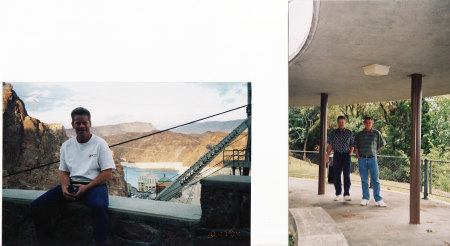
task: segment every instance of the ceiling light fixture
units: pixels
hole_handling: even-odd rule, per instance
[[[363,67],[363,68],[365,75],[369,76],[373,76],[376,77],[388,75],[390,67],[391,66],[386,66],[377,64],[373,64]]]

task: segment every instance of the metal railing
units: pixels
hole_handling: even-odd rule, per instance
[[[443,197],[450,198],[450,161],[424,159],[421,162],[421,187],[422,185],[421,191],[424,195],[423,199],[427,199],[428,195],[430,194]],[[384,186],[409,190],[410,188],[409,184],[410,180],[410,159],[406,157],[377,155],[378,163],[380,184]],[[319,161],[319,151],[303,151],[289,150],[290,154],[294,157],[312,164],[318,165]],[[351,160],[351,178],[352,182],[360,183],[358,164],[358,161],[355,155],[352,155]],[[318,171],[317,174],[308,173],[302,174],[297,173],[296,175],[303,176],[318,177]],[[332,157],[330,157],[330,163],[332,163]]]
[[[250,149],[234,149],[232,150],[224,150],[223,153],[223,162],[225,166],[240,167],[250,167],[250,158],[251,152],[250,154]]]
[[[422,180],[422,191],[424,194],[424,199],[428,199],[427,198],[429,194],[439,196],[450,198],[450,161],[423,159],[425,160],[421,160]]]

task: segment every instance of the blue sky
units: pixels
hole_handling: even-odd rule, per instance
[[[24,102],[29,115],[46,123],[62,123],[66,128],[70,127],[70,111],[79,106],[86,107],[91,113],[93,126],[113,124],[138,121],[151,123],[160,129],[211,115],[216,113],[247,104],[247,83],[108,83],[86,83],[12,83],[13,89]],[[245,108],[207,120],[222,121],[246,118]]]

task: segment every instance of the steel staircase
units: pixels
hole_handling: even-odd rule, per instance
[[[196,162],[173,182],[162,191],[156,196],[155,200],[168,201],[174,197],[182,191],[183,187],[189,184],[202,170],[205,167],[239,136],[244,131],[251,126],[251,116],[250,116],[232,131],[223,139],[216,145],[212,148]]]

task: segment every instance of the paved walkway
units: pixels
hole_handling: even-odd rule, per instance
[[[364,207],[359,205],[362,195],[361,187],[357,185],[352,185],[350,193],[353,200],[349,202],[334,202],[334,185],[326,183],[326,195],[317,195],[318,187],[318,181],[313,179],[307,179],[295,178],[289,177],[289,208],[310,207],[321,207],[333,218],[337,225],[344,235],[349,245],[439,245],[450,246],[450,204],[432,199],[426,200],[421,199],[421,224],[417,225],[409,225],[409,194],[381,189],[381,195],[388,206],[385,208],[375,207],[373,197],[372,189],[370,190],[371,196],[370,205]]]

